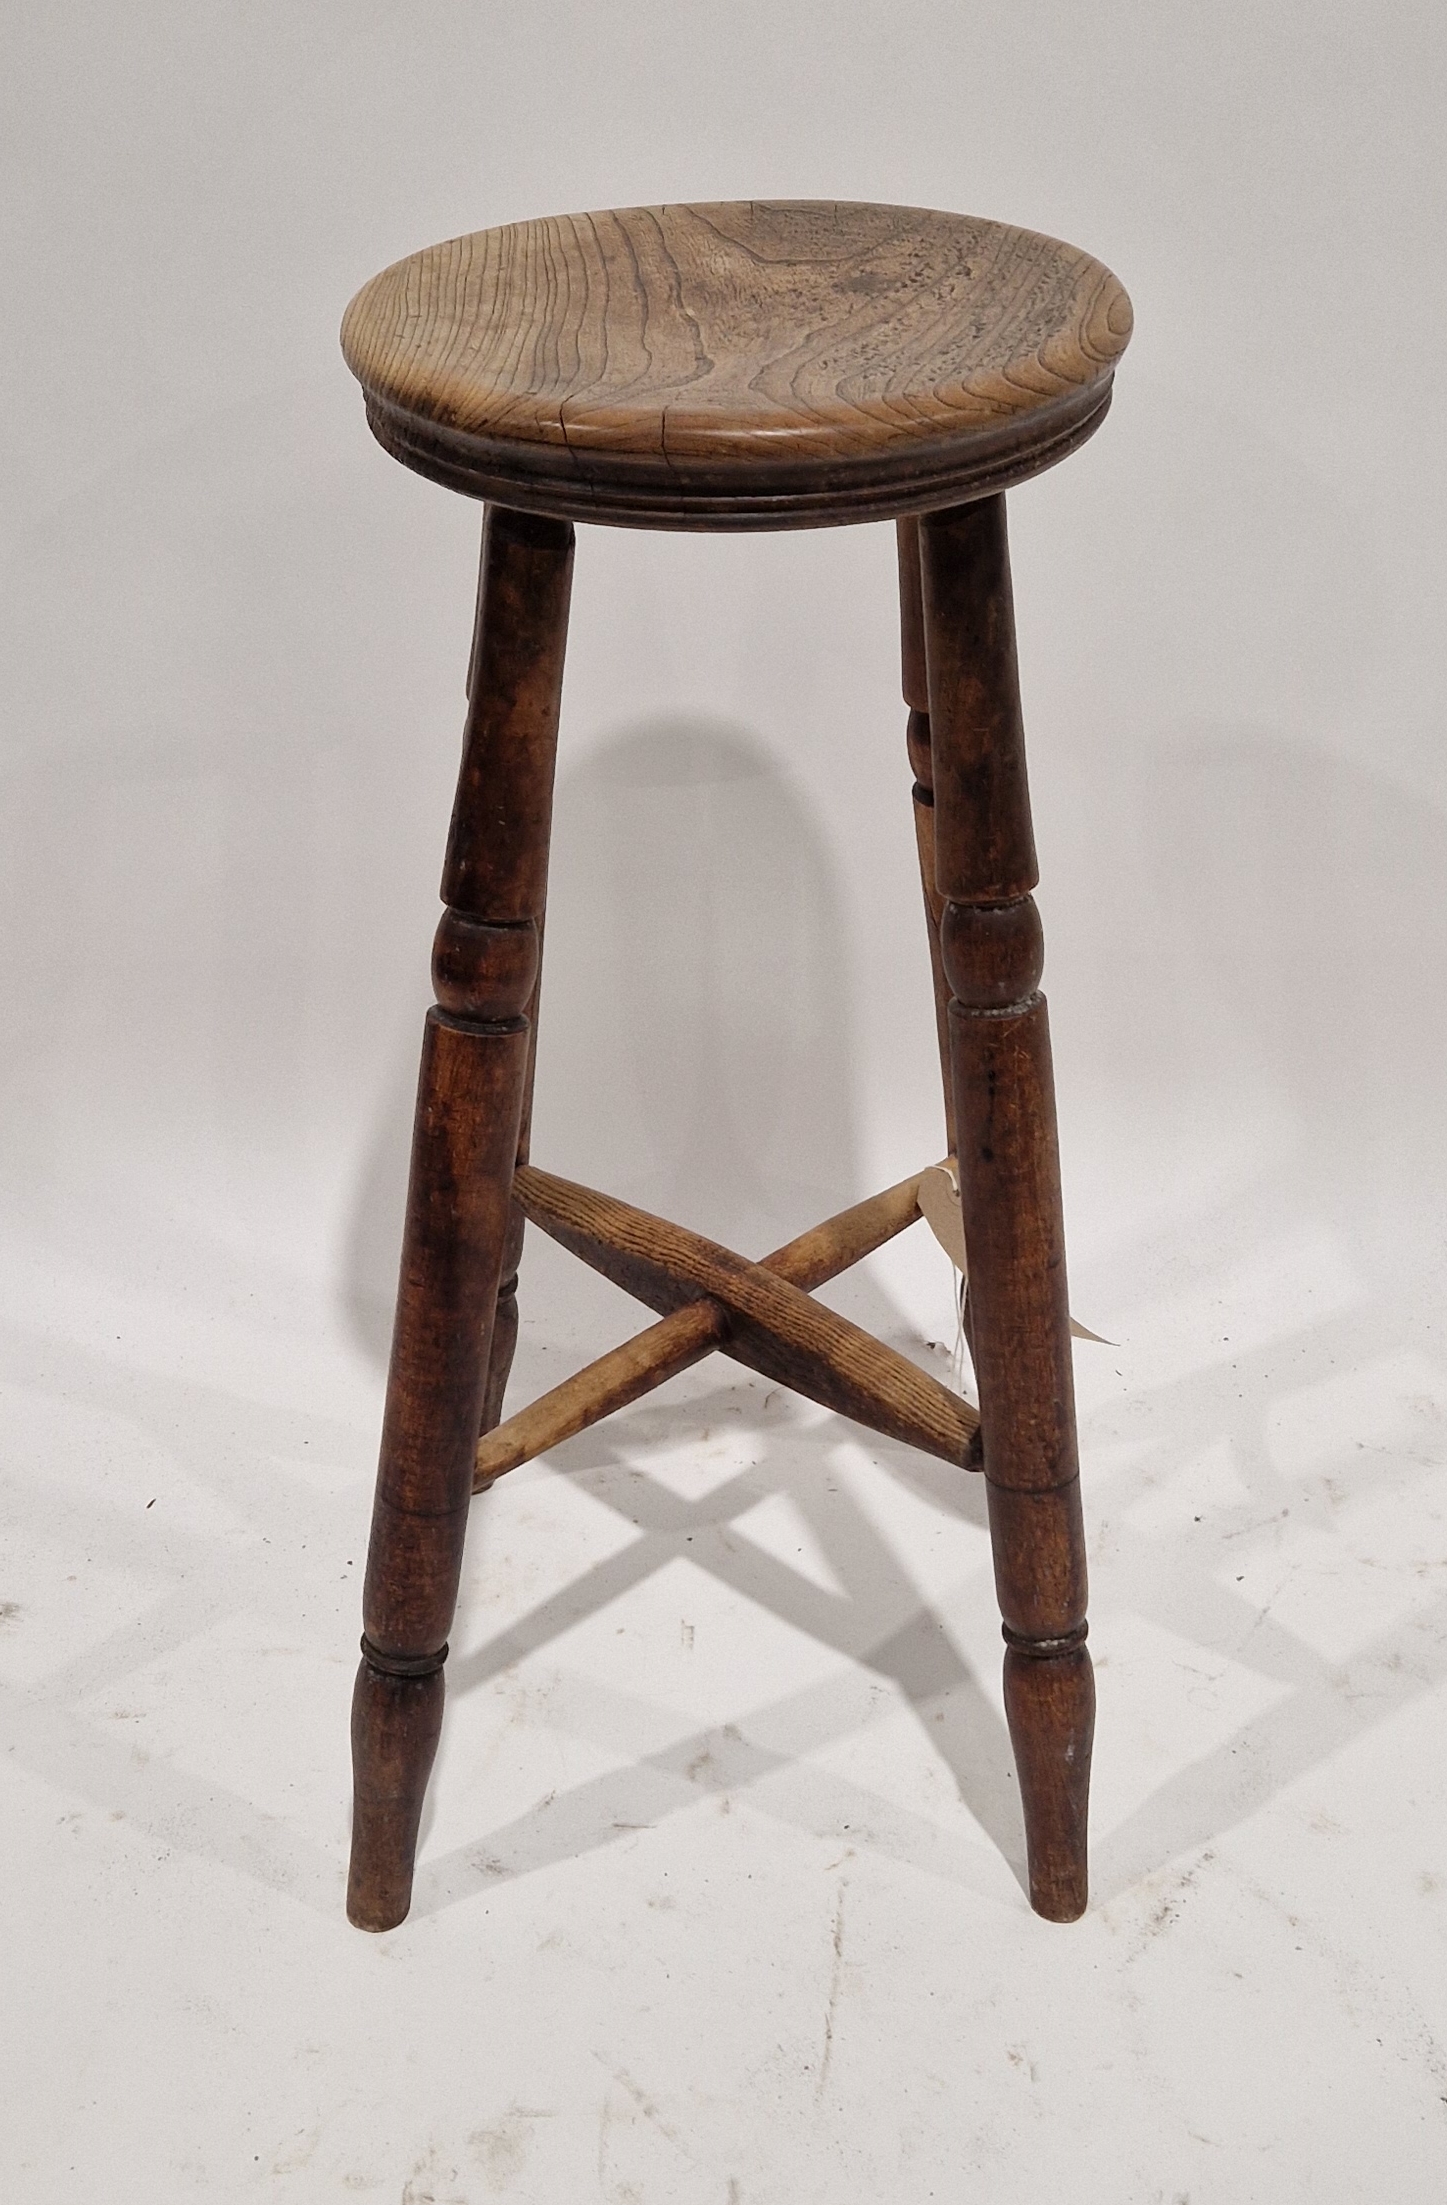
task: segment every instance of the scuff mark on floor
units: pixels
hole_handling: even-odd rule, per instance
[[[815,2090],[815,2104],[821,2103],[827,2083],[832,2059],[835,2019],[841,1988],[843,1964],[843,1921],[845,1896],[848,1886],[848,1878],[841,1878],[836,1899],[832,1932],[833,1964],[824,2024],[824,2040],[819,2072]]]
[[[691,2163],[695,2163],[692,2155],[675,2130],[666,2122],[654,2101],[646,2095],[625,2068],[616,2071],[614,2078],[631,2096],[646,2120]]]
[[[403,2188],[400,2205],[470,2205],[465,2195],[453,2186],[459,2181],[457,2166],[440,2162],[435,2148],[430,2147],[415,2164],[413,2172]]]
[[[496,2193],[504,2193],[521,2170],[532,2148],[534,2123],[555,2118],[551,2110],[524,2106],[513,2102],[498,2119],[473,2132],[468,2139],[469,2151],[481,2169],[489,2188]]]

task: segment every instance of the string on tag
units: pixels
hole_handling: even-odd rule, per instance
[[[964,1316],[968,1279],[957,1269],[953,1270],[955,1294],[956,1328],[950,1367],[951,1381],[956,1391],[963,1394],[965,1390],[966,1339]]]

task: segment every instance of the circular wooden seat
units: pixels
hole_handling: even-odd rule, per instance
[[[827,202],[739,202],[645,208],[542,219],[474,233],[417,253],[377,275],[354,299],[343,322],[343,354],[365,390],[369,422],[385,449],[418,472],[470,494],[570,519],[667,528],[791,528],[925,511],[1009,487],[1062,457],[1092,433],[1108,407],[1112,372],[1132,329],[1129,300],[1113,274],[1085,252],[1027,230],[930,210]]]

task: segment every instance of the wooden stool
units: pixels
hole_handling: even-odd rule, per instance
[[[1033,1907],[1052,1920],[1075,1919],[1087,1904],[1086,1813],[1094,1708],[1052,1079],[1018,685],[1003,492],[1069,453],[1099,426],[1132,321],[1127,296],[1106,268],[1080,251],[1033,233],[947,214],[882,206],[798,202],[673,206],[543,220],[476,233],[413,255],[370,281],[348,309],[341,339],[379,442],[413,470],[487,502],[462,769],[447,850],[425,1039],[352,1726],[356,1799],[348,1909],[356,1925],[383,1931],[407,1915],[421,1808],[443,1716],[443,1674],[471,1494],[716,1349],[889,1437],[984,1474],[1004,1638],[1004,1697],[1021,1786]],[[527,1162],[555,749],[576,521],[693,531],[798,528],[878,518],[898,521],[905,701],[951,1151],[958,1158],[980,1411],[816,1300],[810,1292],[915,1221],[918,1176],[804,1234],[758,1264]],[[657,1311],[662,1320],[504,1424],[498,1423],[517,1332],[516,1276],[527,1219]]]

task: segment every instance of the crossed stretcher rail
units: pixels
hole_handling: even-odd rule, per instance
[[[603,1356],[482,1437],[476,1454],[474,1491],[644,1395],[715,1350],[868,1428],[962,1467],[979,1468],[978,1411],[915,1364],[813,1298],[811,1293],[916,1222],[921,1172],[825,1221],[757,1262],[616,1199],[524,1164],[513,1178],[513,1197],[530,1222],[660,1315],[660,1321]]]

